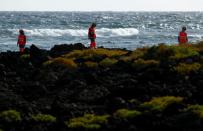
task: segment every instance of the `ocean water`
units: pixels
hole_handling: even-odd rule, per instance
[[[65,44],[77,43],[79,42],[89,46],[89,41],[87,38],[87,34],[88,28],[91,22],[96,22],[97,24],[96,32],[97,36],[97,46],[102,46],[108,48],[124,48],[132,50],[139,47],[155,45],[159,43],[172,44],[177,44],[177,39],[178,33],[181,29],[182,26],[186,26],[189,39],[190,42],[194,42],[199,41],[203,38],[203,12],[0,12],[0,51],[14,50],[18,50],[16,45],[18,33],[18,29],[24,29],[28,41],[26,46],[29,47],[32,43],[44,49],[50,49],[53,45],[58,44]]]

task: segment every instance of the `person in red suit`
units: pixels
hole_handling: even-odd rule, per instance
[[[88,31],[88,37],[90,40],[90,48],[95,49],[96,47],[96,43],[95,38],[96,40],[96,34],[95,30],[96,26],[96,23],[92,23]]]
[[[19,34],[17,44],[17,46],[19,46],[20,55],[21,54],[25,53],[24,52],[24,50],[26,42],[26,37],[23,30],[19,30]]]
[[[179,33],[178,39],[179,45],[188,43],[188,39],[186,31],[186,27],[182,27],[182,31],[180,32]]]

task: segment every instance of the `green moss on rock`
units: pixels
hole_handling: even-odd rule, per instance
[[[141,112],[140,112],[136,110],[121,109],[120,109],[118,110],[114,113],[115,118],[116,117],[125,119],[132,118],[133,118],[137,116],[141,115]]]
[[[174,53],[173,57],[172,55],[171,58],[172,59],[181,59],[191,57],[198,56],[199,54],[196,48],[195,48],[191,46],[171,46],[169,47]]]
[[[20,112],[19,112],[15,110],[6,110],[8,111],[4,111],[0,113],[0,118],[8,122],[19,122],[23,119],[21,119],[21,115]]]
[[[155,60],[149,60],[137,59],[139,60],[135,60],[132,64],[132,68],[133,67],[137,69],[143,69],[153,67],[158,67],[159,65],[159,61]]]
[[[185,45],[181,46],[174,45],[170,46],[162,44],[158,45],[160,46],[154,46],[148,49],[146,53],[144,55],[145,58],[148,59],[153,59],[160,60],[160,59],[164,60],[169,59],[174,60],[183,59],[196,56],[199,56],[199,52],[198,52],[197,48],[193,47],[194,46],[189,46]]]
[[[113,65],[117,63],[119,61],[115,59],[106,58],[104,59],[98,64],[104,67],[108,67]]]
[[[91,68],[97,68],[98,67],[98,63],[89,61],[88,61],[84,63],[86,67]]]
[[[57,64],[58,65],[62,65],[68,68],[69,69],[76,69],[77,68],[77,64],[72,60],[74,59],[68,59],[60,57],[56,58],[52,60],[47,61],[42,64],[45,66]]]
[[[184,110],[187,111],[192,112],[193,113],[197,115],[198,115],[199,118],[203,119],[203,105],[190,105]]]
[[[174,66],[175,71],[179,73],[180,74],[184,75],[188,74],[192,72],[198,72],[196,71],[200,70],[201,66],[201,64],[197,63],[188,64],[184,63],[179,63],[175,68]]]
[[[183,100],[183,98],[181,97],[169,96],[166,96],[162,97],[155,97],[150,100],[152,101],[146,102],[145,102],[140,106],[146,108],[150,110],[162,111],[166,109],[166,108],[172,104],[180,104]]]
[[[56,122],[56,117],[53,116],[48,114],[39,114],[35,115],[32,115],[32,119],[37,122]]]
[[[128,53],[126,52],[128,51],[117,50],[113,50],[98,48],[99,49],[91,50],[93,49],[81,50],[75,50],[63,56],[63,57],[73,59],[79,58],[83,58],[87,59],[91,58],[95,56],[102,56],[113,57],[120,56]]]
[[[91,114],[85,114],[84,116],[70,119],[70,120],[65,122],[66,125],[70,128],[78,128],[93,129],[97,129],[101,128],[101,125],[106,124],[108,123],[108,119],[109,115],[102,115],[102,116]]]

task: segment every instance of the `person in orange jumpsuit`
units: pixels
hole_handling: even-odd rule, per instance
[[[91,48],[95,49],[96,47],[96,43],[95,38],[96,40],[96,34],[95,30],[96,26],[96,23],[92,23],[88,31],[88,37],[90,40],[90,48]]]
[[[182,27],[182,31],[180,32],[179,33],[178,39],[179,45],[186,44],[188,41],[188,39],[186,31],[186,27]]]
[[[21,54],[25,53],[24,52],[24,50],[26,42],[26,37],[23,30],[19,30],[19,34],[17,44],[17,46],[19,46],[20,55]]]

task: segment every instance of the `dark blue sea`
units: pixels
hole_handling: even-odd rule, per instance
[[[182,26],[186,26],[190,42],[195,42],[201,40],[203,35],[203,12],[0,12],[0,51],[14,50],[18,50],[16,43],[19,29],[24,29],[25,33],[27,36],[28,42],[26,46],[29,47],[32,43],[44,49],[50,49],[53,45],[58,44],[67,44],[76,43],[80,42],[88,46],[90,41],[87,38],[87,31],[89,26],[91,22],[97,22],[97,27],[96,31],[97,35],[97,45],[109,48],[124,48],[132,50],[139,47],[147,46],[151,46],[159,43],[172,44],[176,44],[178,32],[180,31]]]

